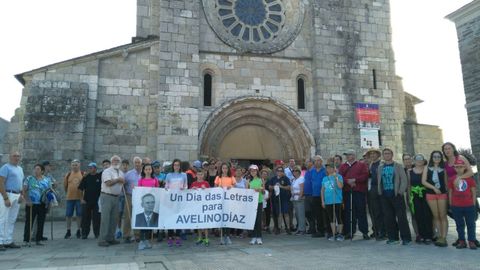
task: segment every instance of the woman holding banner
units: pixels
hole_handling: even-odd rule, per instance
[[[155,187],[155,188],[159,187],[159,183],[157,180],[153,175],[153,169],[151,164],[144,164],[141,173],[141,178],[138,183],[139,188],[140,187],[151,187],[151,188]],[[149,240],[147,240],[147,235],[152,236],[153,239],[153,231],[151,230],[141,230],[140,235],[140,241],[138,247],[139,250],[149,249],[153,248]],[[144,203],[142,199],[142,204]],[[158,219],[157,217],[157,221],[158,223]]]
[[[252,245],[256,244],[261,245],[263,244],[262,239],[262,221],[263,199],[263,194],[265,191],[265,187],[263,181],[259,178],[258,173],[258,165],[252,165],[249,167],[250,175],[253,177],[249,184],[250,188],[254,190],[259,193],[257,212],[256,217],[253,234],[253,238],[251,239],[250,244]]]
[[[226,163],[222,163],[221,166],[220,175],[216,177],[215,182],[215,187],[220,187],[229,189],[235,186],[236,182],[235,178],[231,176],[231,171],[229,165]],[[220,244],[223,245],[230,245],[232,244],[229,234],[230,236],[230,228],[222,228],[221,235],[221,240]]]
[[[165,190],[182,190],[188,188],[188,184],[187,175],[181,171],[181,161],[178,159],[176,159],[172,162],[173,172],[167,174],[165,182]],[[173,247],[173,237],[175,237],[175,244],[180,247],[182,244],[180,237],[180,230],[168,230],[168,239],[167,243],[169,247]]]

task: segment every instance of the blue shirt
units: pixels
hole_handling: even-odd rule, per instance
[[[16,166],[9,163],[4,164],[0,169],[0,176],[4,178],[5,180],[5,190],[8,191],[13,191],[19,193],[22,189],[22,184],[24,179],[24,175],[23,170],[20,166]]]
[[[34,204],[40,204],[41,202],[41,198],[43,193],[51,187],[51,182],[49,178],[45,177],[44,176],[41,180],[37,180],[34,176],[30,176],[25,179],[24,185],[28,191],[28,195],[33,205]]]
[[[125,179],[126,183],[125,184],[125,190],[126,194],[132,194],[132,191],[133,187],[138,186],[138,182],[141,178],[141,171],[140,173],[138,172],[134,169],[132,169],[125,174]]]
[[[304,176],[305,181],[304,182],[304,195],[307,196],[311,196],[312,194],[312,183],[310,170],[307,170]]]
[[[324,199],[325,205],[337,204],[342,203],[343,199],[342,194],[342,189],[337,186],[336,180],[334,176],[325,176],[322,181],[322,187],[325,189],[324,194]],[[338,180],[343,183],[343,179],[341,175],[337,173]]]
[[[326,171],[325,167],[322,166],[320,170],[318,172],[317,169],[315,167],[310,170],[311,174],[312,188],[312,196],[315,197],[320,197],[321,195],[322,182],[324,177],[326,176]]]
[[[393,162],[392,164],[385,164],[383,168],[382,174],[381,174],[383,186],[383,195],[387,197],[394,197],[394,166]]]

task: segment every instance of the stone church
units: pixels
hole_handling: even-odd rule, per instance
[[[131,43],[43,67],[16,75],[17,80],[24,85],[20,108],[16,110],[5,139],[5,152],[15,148],[22,152],[25,163],[31,165],[40,160],[50,160],[59,167],[66,167],[73,158],[100,161],[116,153],[125,159],[137,155],[163,160],[178,158],[185,160],[214,157],[253,161],[257,160],[294,158],[298,160],[317,154],[328,156],[352,148],[360,152],[360,133],[355,118],[355,103],[377,104],[381,115],[379,137],[380,145],[391,147],[397,156],[405,151],[418,152],[413,146],[436,148],[443,143],[439,127],[417,124],[413,106],[421,101],[403,91],[401,81],[395,72],[389,0],[137,0],[137,29]]]

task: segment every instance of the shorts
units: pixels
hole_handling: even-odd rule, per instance
[[[426,198],[428,201],[435,200],[446,200],[448,199],[448,195],[445,193],[441,193],[443,194],[426,194]]]
[[[75,209],[75,212],[77,217],[81,217],[82,214],[81,209],[81,204],[80,200],[66,200],[66,217],[72,217]]]

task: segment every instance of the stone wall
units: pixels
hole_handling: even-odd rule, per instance
[[[463,78],[464,89],[466,100],[466,108],[468,117],[470,132],[470,137],[473,154],[478,158],[480,157],[480,71],[479,73],[480,62],[480,1],[477,0],[472,2],[455,13],[449,15],[450,19],[454,20],[456,24]]]
[[[338,152],[346,148],[358,149],[359,131],[356,127],[354,115],[354,104],[360,102],[380,104],[382,139],[384,145],[392,148],[396,153],[400,153],[402,149],[402,138],[403,122],[405,117],[403,91],[401,84],[395,75],[393,51],[391,45],[390,9],[388,1],[313,1],[312,7],[314,14],[313,24],[315,35],[313,51],[314,59],[313,65],[314,89],[314,98],[319,126],[316,136],[318,151],[324,155],[330,155]],[[375,90],[373,82],[373,69],[376,69],[377,86]]]
[[[432,125],[419,124],[414,122],[405,122],[405,138],[404,142],[405,144],[404,153],[415,154],[422,154],[428,159],[432,151],[436,150],[440,150],[443,143],[443,137],[442,130],[438,126]]]

